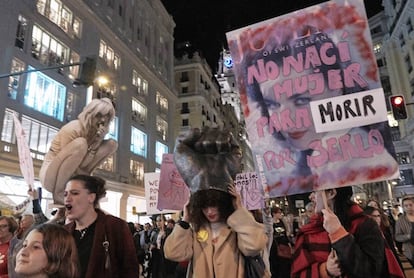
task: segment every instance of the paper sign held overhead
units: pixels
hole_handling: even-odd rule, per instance
[[[164,154],[162,160],[160,176],[160,184],[158,194],[158,202],[157,209],[163,209],[182,210],[185,204],[189,198],[190,192],[188,188],[180,174],[175,166],[173,158],[173,154]]]
[[[256,168],[266,197],[275,197],[308,192],[317,190],[391,179],[399,176],[398,162],[394,158],[395,153],[387,123],[387,113],[376,60],[373,49],[363,0],[337,0],[327,2],[235,30],[226,34],[230,51],[234,64],[234,72],[238,84],[241,101]]]

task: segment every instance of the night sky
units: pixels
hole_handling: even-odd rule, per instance
[[[297,10],[327,1],[317,0],[235,0],[161,0],[168,12],[172,15],[176,25],[174,32],[175,43],[189,41],[193,46],[193,48],[199,50],[200,54],[205,57],[214,72],[216,70],[219,54],[223,46],[227,47],[225,33],[245,26],[278,16]],[[383,0],[364,0],[368,17],[374,15],[383,9],[381,4]]]

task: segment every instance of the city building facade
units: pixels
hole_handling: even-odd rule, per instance
[[[20,169],[12,114],[17,113],[27,137],[33,159],[36,179],[44,156],[54,136],[63,125],[76,118],[86,104],[93,98],[108,97],[116,104],[116,117],[111,126],[109,136],[119,141],[118,151],[106,160],[93,174],[107,179],[107,201],[101,203],[102,208],[129,221],[134,221],[133,206],[140,211],[145,210],[144,186],[144,172],[154,172],[159,170],[163,153],[169,153],[174,147],[174,115],[177,98],[174,88],[174,77],[173,32],[175,23],[160,1],[70,0],[0,0],[0,34],[2,38],[0,46],[3,56],[0,62],[0,86],[2,93],[0,97],[0,194],[4,202],[16,205],[27,196],[27,190]],[[96,81],[90,86],[76,86],[80,71],[79,66],[65,66],[71,64],[82,64],[86,58],[96,59]],[[28,73],[11,76],[6,74],[20,71],[33,71]],[[97,77],[105,77],[108,83],[100,83]],[[50,194],[44,192],[44,200],[50,202]],[[41,70],[62,65],[56,69]],[[37,179],[35,187],[41,186]]]
[[[357,187],[358,192],[357,196],[360,200],[372,198],[376,199],[382,202],[385,207],[397,203],[405,194],[414,194],[414,184],[413,167],[414,147],[413,134],[414,122],[413,124],[414,110],[412,109],[414,86],[414,78],[412,66],[414,59],[414,43],[413,21],[414,3],[409,1],[382,0],[384,10],[368,19],[369,23],[373,45],[373,49],[376,56],[382,85],[387,106],[388,114],[388,122],[395,151],[400,170],[400,176],[398,179],[363,185]],[[406,119],[396,119],[393,114],[391,104],[391,96],[401,95],[404,96],[408,118]]]
[[[399,120],[393,119],[390,123],[392,130],[393,140],[396,151],[397,159],[400,165],[400,178],[394,181],[390,181],[394,197],[399,198],[406,194],[414,194],[414,176],[413,172],[414,142],[414,106],[414,72],[413,68],[414,60],[414,2],[407,0],[395,1],[397,0],[383,0],[382,3],[384,7],[383,27],[385,22],[385,33],[382,40],[380,50],[381,60],[379,60],[387,71],[381,72],[382,84],[387,96],[391,95],[403,95],[405,99],[408,118]]]
[[[197,51],[194,51],[188,48],[177,50],[183,55],[177,55],[175,63],[175,82],[178,99],[176,107],[175,122],[177,123],[175,137],[179,138],[193,128],[213,127],[214,128],[226,129],[232,132],[235,138],[243,150],[243,172],[254,171],[254,167],[252,158],[250,148],[246,139],[244,125],[236,111],[240,111],[240,103],[236,104],[227,102],[223,96],[222,84],[217,78],[217,74],[213,74],[211,68],[203,57],[201,57]],[[237,92],[232,92],[234,99],[239,99]]]
[[[245,122],[240,100],[240,97],[238,88],[233,70],[233,62],[230,51],[226,49],[223,49],[220,54],[218,64],[218,68],[215,77],[220,87],[221,98],[224,105],[229,105],[233,107],[240,127],[238,136],[243,147],[244,153],[244,172],[254,172],[255,170],[254,160],[252,155],[250,141],[249,143],[247,132],[245,128]]]

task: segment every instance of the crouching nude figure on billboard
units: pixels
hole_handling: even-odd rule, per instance
[[[47,190],[52,193],[55,205],[63,205],[65,184],[69,178],[75,174],[81,174],[90,175],[95,168],[100,164],[109,156],[115,152],[118,146],[117,142],[112,139],[104,139],[109,129],[109,125],[115,116],[115,110],[111,100],[106,97],[101,99],[93,99],[83,110],[79,115],[77,119],[70,122],[63,126],[56,135],[52,142],[49,150],[46,154],[45,158],[40,170],[39,177],[43,187]]]

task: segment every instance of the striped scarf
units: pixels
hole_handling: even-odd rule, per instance
[[[308,224],[303,226],[297,236],[295,244],[295,251],[293,257],[291,272],[291,277],[302,278],[319,277],[319,265],[327,260],[331,247],[330,241],[327,233],[323,227],[323,216],[318,214],[313,216]]]
[[[319,214],[312,217],[310,223],[302,227],[297,236],[291,271],[291,277],[296,278],[307,278],[320,277],[319,272],[319,266],[326,261],[331,250],[331,246],[328,234],[323,227],[323,218],[321,214]],[[389,277],[392,278],[404,278],[403,272],[399,265],[397,260],[386,242],[385,244],[385,257],[387,262]],[[349,216],[352,220],[349,232],[354,235],[360,223],[366,220],[366,216],[364,216],[361,208],[357,205],[353,205],[350,209]]]

